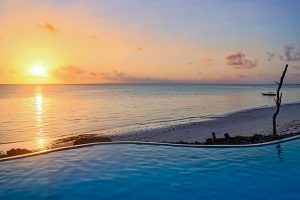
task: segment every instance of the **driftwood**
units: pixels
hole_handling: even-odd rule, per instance
[[[280,92],[280,90],[282,86],[285,75],[287,71],[288,65],[286,65],[284,70],[280,79],[280,82],[275,82],[278,86],[276,94],[276,100],[274,97],[274,100],[276,104],[276,110],[273,116],[273,134],[274,136],[277,135],[276,124],[276,119],[278,114],[280,110],[281,102],[282,104],[282,92]]]

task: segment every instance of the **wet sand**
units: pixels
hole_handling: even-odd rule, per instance
[[[94,134],[100,136],[106,136],[112,139],[113,142],[118,141],[129,141],[174,143],[179,142],[186,142],[190,143],[199,142],[203,143],[208,138],[212,138],[211,133],[215,131],[217,138],[223,138],[225,133],[229,133],[230,136],[252,136],[255,134],[267,135],[272,134],[272,116],[275,110],[275,107],[266,107],[262,108],[256,108],[228,114],[210,119],[211,120],[197,122],[159,127],[146,128],[138,130],[124,132],[124,131],[108,133],[100,133]],[[300,132],[300,103],[296,103],[294,104],[282,105],[277,121],[279,134],[298,133]],[[35,152],[47,149],[57,148],[69,146],[73,146],[74,140],[70,137],[63,137],[65,138],[57,139],[53,138],[48,141],[45,140],[44,148],[37,148],[36,146],[37,140],[4,144],[0,145],[0,156],[4,154],[7,151],[13,148],[23,148],[31,150]],[[92,134],[87,134],[88,138]],[[81,136],[75,136],[76,138]]]
[[[108,134],[112,139],[114,141],[138,141],[161,142],[176,142],[180,141],[187,142],[204,142],[206,139],[211,137],[211,133],[215,132],[217,137],[224,137],[224,133],[228,132],[230,136],[250,136],[256,134],[261,134],[266,135],[272,133],[272,116],[275,110],[275,107],[267,107],[263,108],[256,108],[233,113],[219,117],[206,121],[171,126],[160,128],[151,128],[143,130],[114,134]],[[298,132],[300,131],[300,103],[296,103],[294,104],[282,105],[280,112],[277,118],[278,132],[280,134]]]

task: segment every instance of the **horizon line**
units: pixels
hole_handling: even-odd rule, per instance
[[[276,85],[275,81],[274,83],[192,83],[174,82],[167,83],[165,82],[161,82],[153,83],[155,82],[137,83],[133,82],[123,83],[119,83],[115,82],[117,83],[0,83],[0,85],[127,85],[125,84],[130,85]],[[300,83],[286,83],[283,85],[300,85]]]

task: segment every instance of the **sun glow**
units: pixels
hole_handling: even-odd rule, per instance
[[[32,68],[31,74],[34,76],[39,76],[39,77],[47,75],[46,74],[46,72],[45,67],[41,66],[36,66]]]

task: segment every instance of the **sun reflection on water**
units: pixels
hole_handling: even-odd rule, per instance
[[[40,94],[36,94],[36,116],[37,126],[40,127],[42,122],[43,108],[43,96]]]
[[[40,149],[44,149],[45,147],[45,138],[43,128],[43,98],[42,87],[38,86],[36,87],[35,102],[35,107],[36,113],[35,111],[36,120],[36,124],[37,130],[36,134],[37,142],[37,148]]]

